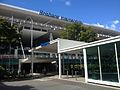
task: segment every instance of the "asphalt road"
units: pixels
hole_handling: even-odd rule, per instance
[[[23,81],[19,81],[5,82],[0,82],[0,90],[117,90],[113,88],[109,88],[95,85],[88,84],[77,82],[68,81],[64,80],[53,79],[47,78],[43,78],[43,79],[27,80]],[[120,90],[119,88],[118,90]]]

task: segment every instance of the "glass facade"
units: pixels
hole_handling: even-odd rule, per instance
[[[118,60],[119,70],[119,75],[120,73],[120,42],[118,42],[116,43],[117,49]],[[120,77],[119,76],[119,78],[120,78]]]
[[[97,46],[86,48],[87,63],[87,67],[88,79],[99,80],[105,81],[114,82],[120,83],[119,80],[120,77],[117,76],[120,76],[120,41],[118,42],[110,43]],[[118,72],[119,69],[119,74]],[[117,66],[118,64],[118,68]]]
[[[69,75],[70,75],[74,74],[75,76],[75,71],[77,71],[79,75],[84,75],[83,72],[84,74],[84,70],[83,65],[84,67],[83,62],[83,56],[79,54],[71,54],[66,53],[62,54],[62,74],[67,74],[67,70]]]
[[[118,82],[117,66],[116,60],[115,49],[114,43],[112,43],[110,44],[101,45],[100,48],[100,52],[101,64],[102,76],[102,80],[107,81]]]
[[[87,58],[88,62],[87,60],[88,68],[88,78],[95,79],[100,79],[100,75],[99,64],[98,51],[97,47],[90,47],[92,48],[88,48],[87,51]]]

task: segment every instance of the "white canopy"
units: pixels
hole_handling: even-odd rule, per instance
[[[75,41],[71,40],[63,39],[58,38],[58,39],[51,41],[47,44],[43,46],[39,46],[34,49],[34,51],[38,51],[49,52],[57,53],[61,53],[62,50],[72,47],[82,45],[80,44],[85,44],[85,42]],[[76,53],[74,52],[73,52],[71,53]],[[30,51],[31,51],[31,50],[30,49]],[[79,52],[80,52],[80,51],[79,50]]]

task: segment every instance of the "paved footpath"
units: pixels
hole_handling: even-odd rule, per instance
[[[61,79],[63,80],[53,78],[49,78],[48,77],[44,78],[31,80],[18,81],[6,82],[0,82],[0,90],[120,90],[120,88],[110,87],[105,87],[96,85],[88,84],[80,82],[69,81],[67,80]]]

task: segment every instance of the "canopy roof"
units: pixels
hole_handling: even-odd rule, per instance
[[[67,48],[74,47],[72,46],[77,46],[83,44],[85,44],[85,42],[75,41],[71,40],[63,39],[58,38],[58,39],[48,42],[46,45],[46,42],[44,46],[44,44],[39,46],[35,48],[34,47],[34,51],[48,52],[57,53],[61,53],[61,51]],[[69,52],[72,53],[80,53],[80,51],[75,52],[77,51],[73,52]],[[30,51],[31,51],[31,50],[30,49]]]
[[[67,53],[65,52],[70,53],[80,53],[83,48],[86,48],[96,46],[105,44],[109,43],[113,43],[117,41],[120,41],[120,36],[115,36],[117,37],[113,37],[97,41],[96,41],[89,43],[82,42],[70,40],[63,39],[59,39],[59,38],[55,40],[49,42],[49,44],[45,46],[39,46],[34,49],[34,51],[43,51],[46,52],[44,51],[48,52],[63,53]]]
[[[90,43],[86,43],[79,45],[74,46],[66,48],[61,50],[60,53],[69,52],[76,51],[86,48],[97,46],[105,44],[112,43],[119,41],[120,41],[120,36],[117,36],[113,37],[101,40],[95,41]]]

